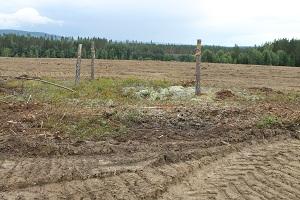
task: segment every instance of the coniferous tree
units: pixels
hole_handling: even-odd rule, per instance
[[[79,43],[83,43],[82,58],[91,58],[91,42],[94,41],[96,49],[96,57],[100,59],[125,59],[154,60],[194,62],[196,57],[194,55],[195,45],[190,45],[158,44],[152,43],[143,43],[135,41],[117,42],[103,38],[84,38],[78,37],[77,39],[71,38],[51,38],[24,36],[19,36],[11,34],[0,35],[0,56],[11,57],[31,57],[35,58],[39,57],[56,58],[72,58],[76,57],[77,48]],[[209,46],[203,46],[202,61],[207,62],[225,63],[278,65],[300,66],[300,40],[292,39],[293,40],[283,39],[279,39],[265,44],[261,46],[249,47],[240,47],[236,45],[233,47]]]

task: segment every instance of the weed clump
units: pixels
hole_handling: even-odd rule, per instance
[[[272,115],[265,115],[267,116],[263,116],[257,123],[257,127],[262,129],[263,128],[269,128],[280,125],[281,123],[281,121],[279,117]]]

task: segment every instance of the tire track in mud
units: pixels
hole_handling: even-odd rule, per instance
[[[90,178],[100,178],[112,176],[122,173],[140,170],[153,161],[151,160],[138,162],[133,165],[114,165],[114,164],[96,157],[91,158],[83,157],[65,157],[63,158],[34,158],[10,159],[4,160],[0,166],[0,190],[19,189],[37,185],[41,185],[74,180],[84,180]]]
[[[300,140],[290,140],[261,146],[256,148],[246,149],[241,152],[234,153],[220,160],[202,168],[196,170],[185,178],[181,183],[172,186],[162,195],[161,199],[167,200],[168,199],[195,199],[199,200],[204,199],[214,199],[218,200],[229,199],[229,200],[236,199],[254,200],[259,199],[267,200],[272,199],[284,199],[295,200],[300,199]]]
[[[5,159],[0,162],[0,199],[103,199],[107,200],[114,199],[130,199],[134,200],[141,199],[243,199],[247,200],[258,199],[300,199],[300,141],[292,140],[249,148],[239,152],[235,152],[224,157],[217,151],[206,156],[202,150],[195,155],[198,159],[184,162],[168,163],[161,165],[156,165],[154,159],[127,164],[115,164],[96,156],[92,157],[83,156],[55,158],[39,158]]]
[[[185,162],[160,164],[162,156],[158,156],[156,159],[143,161],[128,164],[117,164],[95,157],[78,156],[74,157],[48,158],[24,158],[20,159],[16,158],[4,159],[0,167],[0,187],[0,199],[82,199],[157,199],[161,194],[165,192],[169,186],[176,183],[189,174],[202,163],[206,163],[218,159],[221,149],[212,151],[209,156],[204,156],[203,152],[195,152],[201,158],[196,160]],[[25,166],[19,167],[16,171],[16,166]],[[227,148],[223,147],[222,151]]]
[[[166,165],[161,167],[151,167],[149,166],[142,169],[132,170],[133,171],[128,170],[123,172],[117,172],[117,175],[112,174],[106,177],[90,178],[80,180],[60,181],[52,183],[43,184],[34,186],[35,185],[27,185],[27,187],[21,188],[9,189],[0,193],[0,199],[15,199],[17,198],[26,199],[80,199],[84,198],[89,199],[157,199],[170,185],[175,183],[191,172],[192,167],[185,164]],[[197,167],[197,163],[194,163],[193,168]]]

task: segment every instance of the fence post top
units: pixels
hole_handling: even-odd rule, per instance
[[[198,39],[197,42],[197,46],[195,52],[196,57],[197,56],[201,55],[201,39]]]

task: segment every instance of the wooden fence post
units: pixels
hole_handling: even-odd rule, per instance
[[[195,91],[195,95],[200,95],[201,93],[200,78],[201,78],[200,75],[200,71],[201,55],[201,40],[199,40],[201,39],[197,40],[197,46],[195,55],[196,57],[196,76]]]
[[[78,85],[80,81],[80,72],[81,60],[82,44],[79,44],[78,49],[77,56],[76,69],[75,74],[76,72],[75,77],[75,85]]]
[[[94,80],[95,76],[94,78],[95,64],[95,43],[96,42],[92,41],[91,48],[91,54],[92,58],[91,63],[91,79]]]

